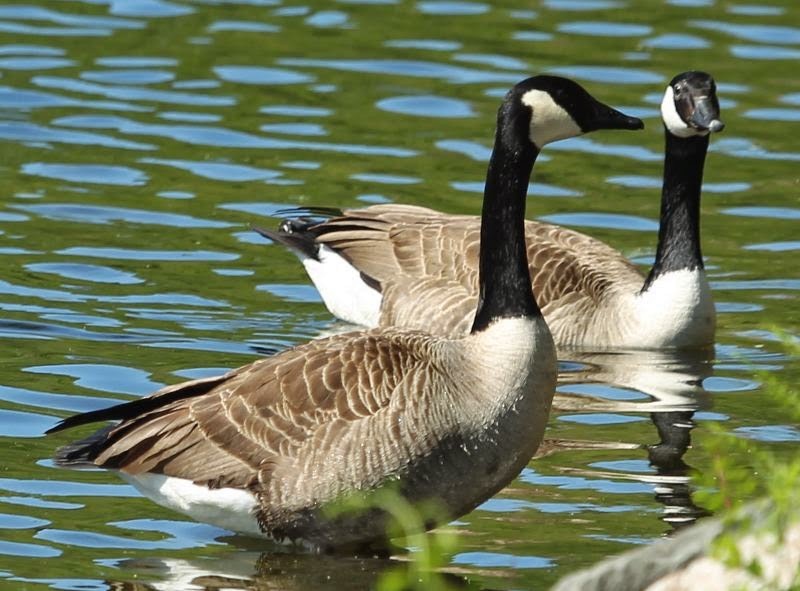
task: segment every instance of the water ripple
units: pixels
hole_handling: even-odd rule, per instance
[[[259,126],[260,131],[283,134],[289,135],[308,136],[325,136],[329,134],[322,125],[307,123],[272,123]]]
[[[350,178],[361,181],[381,184],[402,185],[416,184],[422,182],[422,178],[402,175],[398,175],[374,173],[357,173],[351,175]]]
[[[191,144],[238,148],[283,149],[295,149],[369,155],[379,155],[399,157],[413,157],[418,153],[408,149],[350,144],[338,144],[290,140],[271,138],[220,127],[193,125],[166,125],[142,123],[120,117],[102,116],[72,116],[58,119],[55,123],[68,127],[91,128],[110,128],[126,134],[160,136]]]
[[[218,228],[231,227],[229,223],[212,220],[206,220],[187,215],[153,211],[106,206],[96,206],[77,203],[46,203],[48,204],[16,205],[11,207],[40,216],[46,219],[94,224],[105,224],[122,221],[129,223],[134,223],[182,228]]]
[[[596,36],[621,37],[633,37],[649,35],[652,31],[652,27],[645,25],[640,25],[625,23],[618,23],[602,21],[581,21],[564,23],[557,26],[557,30],[563,33]]]
[[[539,220],[558,225],[603,228],[612,228],[620,230],[626,230],[648,232],[658,231],[659,225],[657,221],[631,215],[604,213],[564,213],[539,216]]]
[[[790,425],[765,425],[761,426],[742,427],[735,429],[735,432],[740,434],[747,438],[767,442],[800,442],[800,431],[796,426]]]
[[[71,66],[75,64],[73,60],[64,58],[46,57],[7,57],[5,58],[0,58],[0,70],[4,69],[24,71],[29,70],[41,70],[62,68]]]
[[[109,136],[82,131],[70,131],[47,127],[25,122],[7,121],[0,121],[0,138],[29,142],[62,143],[80,145],[90,145],[131,150],[156,150],[156,145],[117,139]]]
[[[40,91],[7,87],[0,87],[0,108],[27,110],[43,108],[64,107],[86,108],[125,111],[148,111],[148,108],[123,102],[109,101],[94,101],[78,100],[55,94]]]
[[[785,10],[784,8],[776,6],[749,4],[751,5],[736,5],[727,7],[727,12],[738,15],[755,16],[775,16],[784,14]]]
[[[182,522],[172,522],[168,532],[164,526],[169,522],[157,520],[133,520],[135,521],[110,524],[127,530],[156,531],[165,534],[169,537],[158,539],[139,539],[126,535],[117,536],[82,530],[44,529],[35,534],[35,539],[82,548],[135,549],[151,550],[158,549],[181,549],[201,547],[220,543],[213,538],[226,534],[226,530],[205,525]],[[159,525],[158,529],[154,529],[153,525]]]
[[[662,34],[652,38],[642,41],[642,46],[652,49],[678,49],[682,50],[691,49],[703,49],[711,46],[710,42],[700,37],[694,35],[674,33],[675,34]]]
[[[35,6],[11,5],[7,6],[0,6],[0,18],[7,18],[23,20],[45,21],[50,23],[72,27],[92,27],[112,29],[140,29],[146,26],[146,22],[131,19],[66,13]]]
[[[124,166],[99,165],[95,164],[71,164],[34,162],[22,165],[21,172],[29,175],[80,183],[105,184],[133,186],[145,185],[148,180],[147,175],[139,170]]]
[[[29,438],[41,437],[42,433],[55,425],[59,421],[54,417],[32,413],[0,409],[0,437]]]
[[[484,71],[425,61],[378,59],[344,60],[311,59],[299,58],[283,58],[278,61],[283,65],[316,68],[322,68],[345,71],[383,75],[391,75],[442,79],[454,83],[465,83],[469,84],[491,82],[497,82],[514,83],[518,81],[518,76],[513,74]]]
[[[24,35],[38,35],[46,37],[92,37],[109,36],[113,33],[112,29],[106,28],[85,28],[63,27],[42,27],[11,22],[5,21],[0,21],[0,33],[6,33]]]
[[[0,45],[0,55],[24,55],[45,56],[49,56],[53,57],[58,56],[63,56],[66,52],[61,48],[38,45],[10,44],[5,45]]]
[[[24,372],[34,374],[61,375],[75,378],[74,384],[83,388],[108,393],[143,395],[157,390],[163,387],[163,383],[155,382],[150,379],[150,373],[134,368],[116,365],[103,364],[74,363],[76,364],[42,365],[22,368]]]
[[[584,11],[605,10],[622,7],[625,3],[615,0],[544,0],[544,5],[551,10],[576,11]]]
[[[213,68],[214,72],[221,80],[243,84],[268,85],[278,85],[308,83],[313,82],[315,77],[289,70],[276,68],[270,68],[255,66],[240,66],[232,65],[230,66],[218,66]]]
[[[651,162],[663,160],[663,154],[640,146],[619,144],[615,145],[608,145],[587,137],[575,137],[548,145],[547,149],[551,151],[569,151],[629,158],[634,160]]]
[[[166,57],[156,57],[150,56],[146,57],[138,56],[104,56],[96,58],[95,64],[107,67],[120,68],[156,68],[177,66],[179,62],[177,59]]]
[[[319,107],[284,105],[272,105],[259,108],[259,112],[265,114],[279,115],[297,117],[326,117],[334,112],[330,109]]]
[[[247,21],[241,21],[221,20],[215,22],[208,27],[209,32],[235,31],[240,32],[269,33],[276,33],[282,30],[280,26],[263,22]]]
[[[800,153],[794,152],[776,152],[767,150],[759,146],[750,140],[743,138],[733,138],[729,137],[724,139],[720,138],[711,145],[710,150],[716,152],[732,156],[745,158],[771,160],[800,161]]]
[[[209,179],[227,182],[242,182],[263,180],[281,177],[283,173],[279,171],[223,162],[176,160],[153,158],[143,158],[138,161],[147,164],[153,164],[169,166],[190,172],[194,175]]]
[[[744,249],[749,250],[760,250],[774,252],[783,252],[800,250],[800,241],[785,241],[783,242],[775,242],[751,244],[744,246]]]
[[[31,263],[24,266],[26,269],[34,273],[54,274],[66,279],[78,280],[91,282],[124,285],[140,284],[145,281],[132,273],[120,271],[109,267],[79,263]]]
[[[582,193],[574,190],[537,181],[529,185],[527,195],[542,197],[580,197]],[[450,183],[453,188],[460,191],[483,194],[485,182],[481,181],[470,182],[468,181],[456,181]]]
[[[388,40],[383,42],[386,47],[416,49],[432,51],[456,51],[462,48],[462,44],[456,41],[451,41],[431,39],[400,39],[396,40]]]
[[[800,44],[800,28],[795,27],[754,24],[736,24],[727,22],[707,20],[690,20],[689,25],[695,27],[722,32],[744,40],[770,44]]]
[[[454,56],[454,61],[473,63],[490,66],[499,69],[504,69],[515,70],[519,72],[525,72],[530,70],[529,64],[517,58],[509,56],[492,54],[460,53]],[[524,78],[524,74],[520,74],[520,78]]]
[[[479,15],[487,13],[490,9],[489,5],[475,2],[448,0],[427,0],[417,3],[417,9],[421,14],[440,15],[450,15],[454,16],[467,15]]]
[[[559,75],[594,82],[625,84],[656,84],[662,82],[665,78],[660,74],[644,70],[640,70],[632,68],[624,68],[601,66],[590,66],[576,65],[574,66],[564,66],[551,68],[549,71]]]
[[[776,108],[761,108],[748,110],[742,115],[745,117],[758,120],[785,121],[800,121],[800,109]],[[800,51],[798,51],[798,58],[800,58]]]
[[[130,85],[140,85],[155,84],[167,82],[174,80],[175,74],[171,72],[163,70],[123,69],[119,70],[91,71],[85,71],[80,74],[81,78],[88,81],[93,82],[109,84]]]
[[[800,219],[800,209],[796,208],[761,206],[741,206],[739,207],[734,207],[721,210],[721,212],[728,215],[775,219],[794,220]]]
[[[0,555],[13,556],[18,556],[28,558],[50,558],[59,556],[63,553],[55,548],[39,544],[5,541],[0,541]]]
[[[66,91],[104,96],[108,98],[135,101],[148,101],[162,103],[201,106],[230,106],[236,103],[235,98],[228,96],[206,95],[168,90],[161,90],[123,85],[104,86],[99,84],[69,78],[46,76],[34,76],[31,81],[34,85],[47,88],[55,88]]]
[[[316,12],[305,19],[305,24],[317,28],[347,28],[351,26],[349,22],[349,16],[344,12],[336,10],[325,10]]]
[[[158,261],[188,261],[195,262],[204,261],[217,262],[237,260],[240,255],[231,253],[201,250],[153,250],[104,247],[84,247],[76,246],[55,251],[56,255],[75,256],[115,260]]]
[[[395,97],[379,100],[376,105],[378,108],[386,111],[421,117],[437,117],[454,118],[473,117],[475,114],[469,103],[456,99],[426,95],[410,96]]]
[[[134,3],[129,0],[103,0],[108,3],[110,13],[121,16],[131,16],[147,18],[162,18],[184,16],[191,14],[195,12],[194,8],[182,4],[178,4],[164,0],[136,0]]]
[[[465,552],[459,553],[454,556],[452,561],[454,564],[473,565],[482,568],[496,568],[501,567],[519,569],[529,569],[552,568],[555,562],[551,559],[531,555],[519,556],[504,553],[484,552]]]
[[[72,412],[85,412],[110,406],[119,403],[119,399],[103,397],[85,396],[78,394],[58,394],[8,386],[0,385],[0,400],[43,409],[48,411],[57,410]]]
[[[732,45],[730,49],[732,55],[736,57],[744,59],[767,60],[796,60],[800,59],[800,50],[782,47],[768,46],[762,46]]]
[[[477,142],[462,140],[440,140],[435,143],[437,148],[447,151],[458,153],[466,156],[473,160],[480,162],[488,162],[491,152],[491,148]]]

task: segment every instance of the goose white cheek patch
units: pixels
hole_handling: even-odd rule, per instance
[[[530,139],[539,149],[551,142],[581,135],[583,132],[567,111],[557,104],[547,92],[535,89],[527,92],[522,96],[521,102],[532,108],[532,115],[530,127]]]
[[[670,133],[678,137],[686,138],[696,136],[707,135],[707,131],[703,132],[693,128],[686,123],[679,115],[675,106],[674,92],[672,86],[667,86],[661,105],[662,120]]]

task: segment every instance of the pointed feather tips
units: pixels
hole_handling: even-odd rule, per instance
[[[106,439],[111,430],[116,426],[110,425],[97,431],[85,438],[65,445],[57,449],[54,457],[54,461],[57,466],[76,468],[96,467],[93,461]],[[59,424],[47,431],[48,434],[69,427],[63,426],[64,420]]]

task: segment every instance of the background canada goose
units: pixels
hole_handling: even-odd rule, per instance
[[[708,346],[714,342],[715,312],[700,250],[699,207],[703,170],[710,132],[723,130],[713,77],[703,72],[686,72],[675,77],[668,85],[660,108],[666,132],[666,149],[659,235],[655,264],[646,278],[618,251],[582,233],[541,222],[527,221],[525,231],[530,271],[537,300],[559,346],[646,348]],[[330,311],[340,319],[367,326],[398,326],[454,335],[468,332],[478,297],[479,218],[473,216],[449,215],[421,207],[387,204],[340,212],[303,210],[312,214],[335,215],[326,221],[301,217],[284,221],[277,232],[258,229],[261,234],[292,249],[300,258]]]
[[[67,418],[50,432],[98,421],[121,421],[59,451],[56,460],[62,466],[86,463],[115,470],[154,501],[198,519],[242,533],[301,543],[316,549],[359,545],[385,537],[385,517],[377,511],[333,517],[324,510],[339,499],[394,483],[412,501],[434,498],[444,506],[448,520],[470,510],[511,481],[534,454],[541,440],[555,387],[556,363],[553,341],[532,293],[524,243],[524,207],[530,173],[540,148],[549,142],[598,129],[641,129],[642,123],[594,100],[581,86],[562,78],[538,75],[512,87],[499,108],[494,149],[487,173],[481,231],[483,245],[479,257],[481,297],[469,336],[450,338],[391,328],[351,333],[313,341],[222,375],[167,387],[146,398]]]

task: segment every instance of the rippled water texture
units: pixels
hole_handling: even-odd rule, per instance
[[[493,589],[545,589],[560,576],[612,553],[654,540],[704,513],[691,499],[686,469],[708,470],[703,423],[720,422],[742,436],[796,454],[800,431],[765,400],[758,369],[798,383],[800,364],[782,353],[778,331],[798,335],[799,316],[800,128],[800,9],[794,0],[757,2],[568,0],[495,4],[444,0],[345,0],[315,5],[272,0],[180,2],[176,0],[36,1],[0,7],[0,139],[3,204],[0,214],[0,333],[3,350],[0,382],[0,585],[7,588],[110,589],[113,581],[137,581],[163,590],[245,584],[255,578],[271,589],[364,589],[387,567],[387,561],[262,554],[257,544],[158,508],[109,473],[57,470],[49,459],[56,447],[78,433],[42,437],[60,417],[142,395],[183,379],[211,375],[336,328],[294,257],[251,232],[250,224],[275,225],[277,210],[293,205],[352,206],[389,201],[422,204],[453,212],[477,213],[498,99],[519,78],[545,71],[575,77],[602,99],[647,120],[642,133],[600,133],[548,147],[538,166],[528,213],[605,239],[645,267],[654,256],[663,143],[658,107],[664,85],[676,73],[693,68],[710,70],[718,79],[726,131],[712,139],[702,206],[703,246],[719,312],[718,341],[714,356],[628,355],[568,355],[562,361],[562,379],[545,446],[511,486],[451,526],[461,542],[451,569]]]

